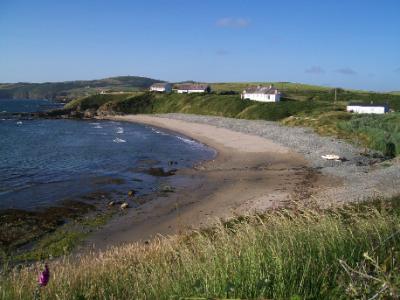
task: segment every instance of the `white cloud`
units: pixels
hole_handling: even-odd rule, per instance
[[[318,66],[312,66],[304,71],[306,72],[304,73],[313,74],[324,74],[325,72],[325,71],[322,67]]]
[[[247,27],[250,25],[250,21],[246,19],[242,18],[237,18],[225,17],[227,18],[222,18],[216,21],[216,26],[220,27],[229,28],[242,28]]]
[[[345,75],[356,75],[357,73],[356,71],[350,68],[346,67],[345,68],[341,68],[336,70],[335,72],[338,73]]]
[[[216,52],[216,54],[220,56],[224,56],[229,54],[229,51],[225,49],[218,49]]]

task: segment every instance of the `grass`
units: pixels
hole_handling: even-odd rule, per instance
[[[347,132],[352,135],[357,135],[364,138],[364,144],[371,148],[385,152],[386,145],[390,142],[395,144],[396,155],[400,155],[400,113],[393,113],[386,115],[354,115],[349,121],[340,121],[337,125],[340,130]]]
[[[318,133],[324,135],[330,135],[349,140],[359,146],[363,146],[380,151],[385,154],[388,142],[395,144],[395,154],[400,155],[400,113],[394,113],[382,115],[364,115],[352,114],[340,111],[333,111],[320,114],[300,115],[295,117],[288,118],[282,121],[286,125],[312,127]]]
[[[333,104],[320,101],[295,101],[288,99],[284,99],[279,103],[263,103],[251,101],[245,101],[241,100],[239,95],[198,94],[166,94],[142,93],[132,97],[128,97],[124,99],[114,99],[110,102],[103,104],[108,100],[97,97],[88,97],[69,104],[66,108],[87,107],[100,107],[100,109],[106,106],[108,110],[112,110],[118,112],[130,113],[134,114],[141,113],[165,113],[176,112],[197,114],[222,116],[236,118],[275,120],[280,120],[294,114],[307,113],[314,111],[324,112],[333,109]],[[97,101],[97,105],[92,103]],[[111,94],[108,99],[112,98]]]
[[[92,109],[97,109],[102,105],[108,102],[113,101],[119,101],[127,98],[135,94],[133,93],[123,93],[121,94],[97,94],[92,96],[81,98],[76,99],[72,101],[65,105],[66,110],[67,109],[80,107],[81,110]]]
[[[144,299],[223,298],[313,299],[368,298],[380,292],[382,296],[390,297],[399,296],[400,277],[399,270],[400,223],[399,198],[390,201],[326,211],[297,209],[279,211],[251,217],[239,217],[209,229],[185,235],[158,238],[149,244],[131,244],[114,248],[102,253],[94,253],[71,260],[67,258],[49,263],[52,274],[49,286],[42,289],[42,299]],[[0,280],[0,298],[5,299],[31,299],[36,287],[37,266],[3,271]]]

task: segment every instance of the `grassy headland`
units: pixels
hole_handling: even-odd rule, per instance
[[[280,103],[263,103],[240,99],[239,91],[250,84],[222,83],[213,85],[214,94],[168,94],[138,93],[130,95],[96,95],[83,98],[70,102],[65,108],[98,109],[104,113],[111,112],[117,112],[134,114],[169,113],[184,113],[230,117],[234,118],[279,121],[287,125],[313,127],[319,134],[330,135],[349,140],[363,146],[368,147],[389,154],[388,147],[393,150],[392,143],[394,147],[394,153],[398,155],[400,151],[400,130],[399,125],[400,95],[373,93],[358,91],[337,90],[337,97],[338,101],[334,101],[335,97],[332,89],[322,87],[288,83],[274,83],[285,95]],[[349,101],[388,103],[391,109],[397,112],[385,115],[358,115],[345,112],[346,105]]]
[[[399,295],[399,272],[400,223],[399,198],[388,201],[357,205],[326,211],[295,208],[267,213],[263,215],[237,218],[210,229],[189,234],[157,239],[147,244],[134,244],[117,247],[100,254],[90,254],[71,261],[67,259],[50,264],[52,275],[49,286],[42,289],[42,299],[180,299],[185,297],[222,298],[315,299],[366,298],[375,296],[394,298]],[[0,298],[5,299],[30,299],[36,287],[36,267],[4,270],[0,278]]]
[[[131,92],[140,91],[147,88],[152,84],[159,81],[154,79],[144,77],[132,76],[121,76],[117,77],[94,80],[82,80],[58,82],[32,83],[27,83],[23,82],[17,83],[0,83],[0,99],[47,99],[61,101],[69,101],[73,99],[85,96],[98,94],[102,91],[111,92]]]

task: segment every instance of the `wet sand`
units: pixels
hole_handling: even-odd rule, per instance
[[[176,178],[186,178],[184,187],[178,188],[175,193],[170,193],[168,197],[160,197],[153,199],[137,208],[133,208],[127,211],[126,215],[115,218],[103,228],[93,234],[86,242],[86,246],[102,249],[120,244],[139,241],[145,241],[157,235],[166,235],[178,233],[190,229],[196,229],[204,226],[208,226],[219,219],[225,219],[238,214],[247,214],[283,206],[294,200],[299,201],[309,199],[311,194],[323,185],[324,178],[309,166],[307,162],[300,154],[261,137],[237,132],[214,126],[158,117],[147,115],[128,115],[124,116],[111,116],[106,119],[119,121],[134,122],[167,129],[194,139],[215,149],[217,153],[215,159],[200,164],[192,169],[184,169],[179,171]],[[178,179],[171,178],[171,184]]]

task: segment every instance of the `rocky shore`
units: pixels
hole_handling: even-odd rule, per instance
[[[286,205],[293,200],[312,201],[323,207],[380,197],[389,198],[399,194],[400,174],[400,163],[398,159],[386,160],[381,153],[358,147],[347,142],[330,137],[320,136],[308,128],[282,126],[276,122],[183,114],[133,115],[124,115],[93,110],[67,110],[63,109],[44,113],[26,114],[16,116],[22,118],[72,118],[85,119],[100,118],[141,123],[174,131],[195,139],[210,146],[218,151],[217,159],[198,166],[192,170],[180,170],[175,177],[179,179],[181,174],[190,179],[185,188],[176,190],[170,184],[158,195],[144,200],[137,206],[120,217],[112,219],[104,228],[90,234],[86,245],[103,248],[122,243],[143,240],[155,235],[175,233],[188,228],[197,228],[208,224],[218,218],[264,210]],[[148,173],[163,177],[173,175],[177,172],[171,166],[171,170],[148,169]],[[121,208],[124,202],[110,201],[105,204]],[[327,155],[334,155],[340,159],[334,160],[326,159]],[[37,216],[29,216],[34,222],[38,222]]]

